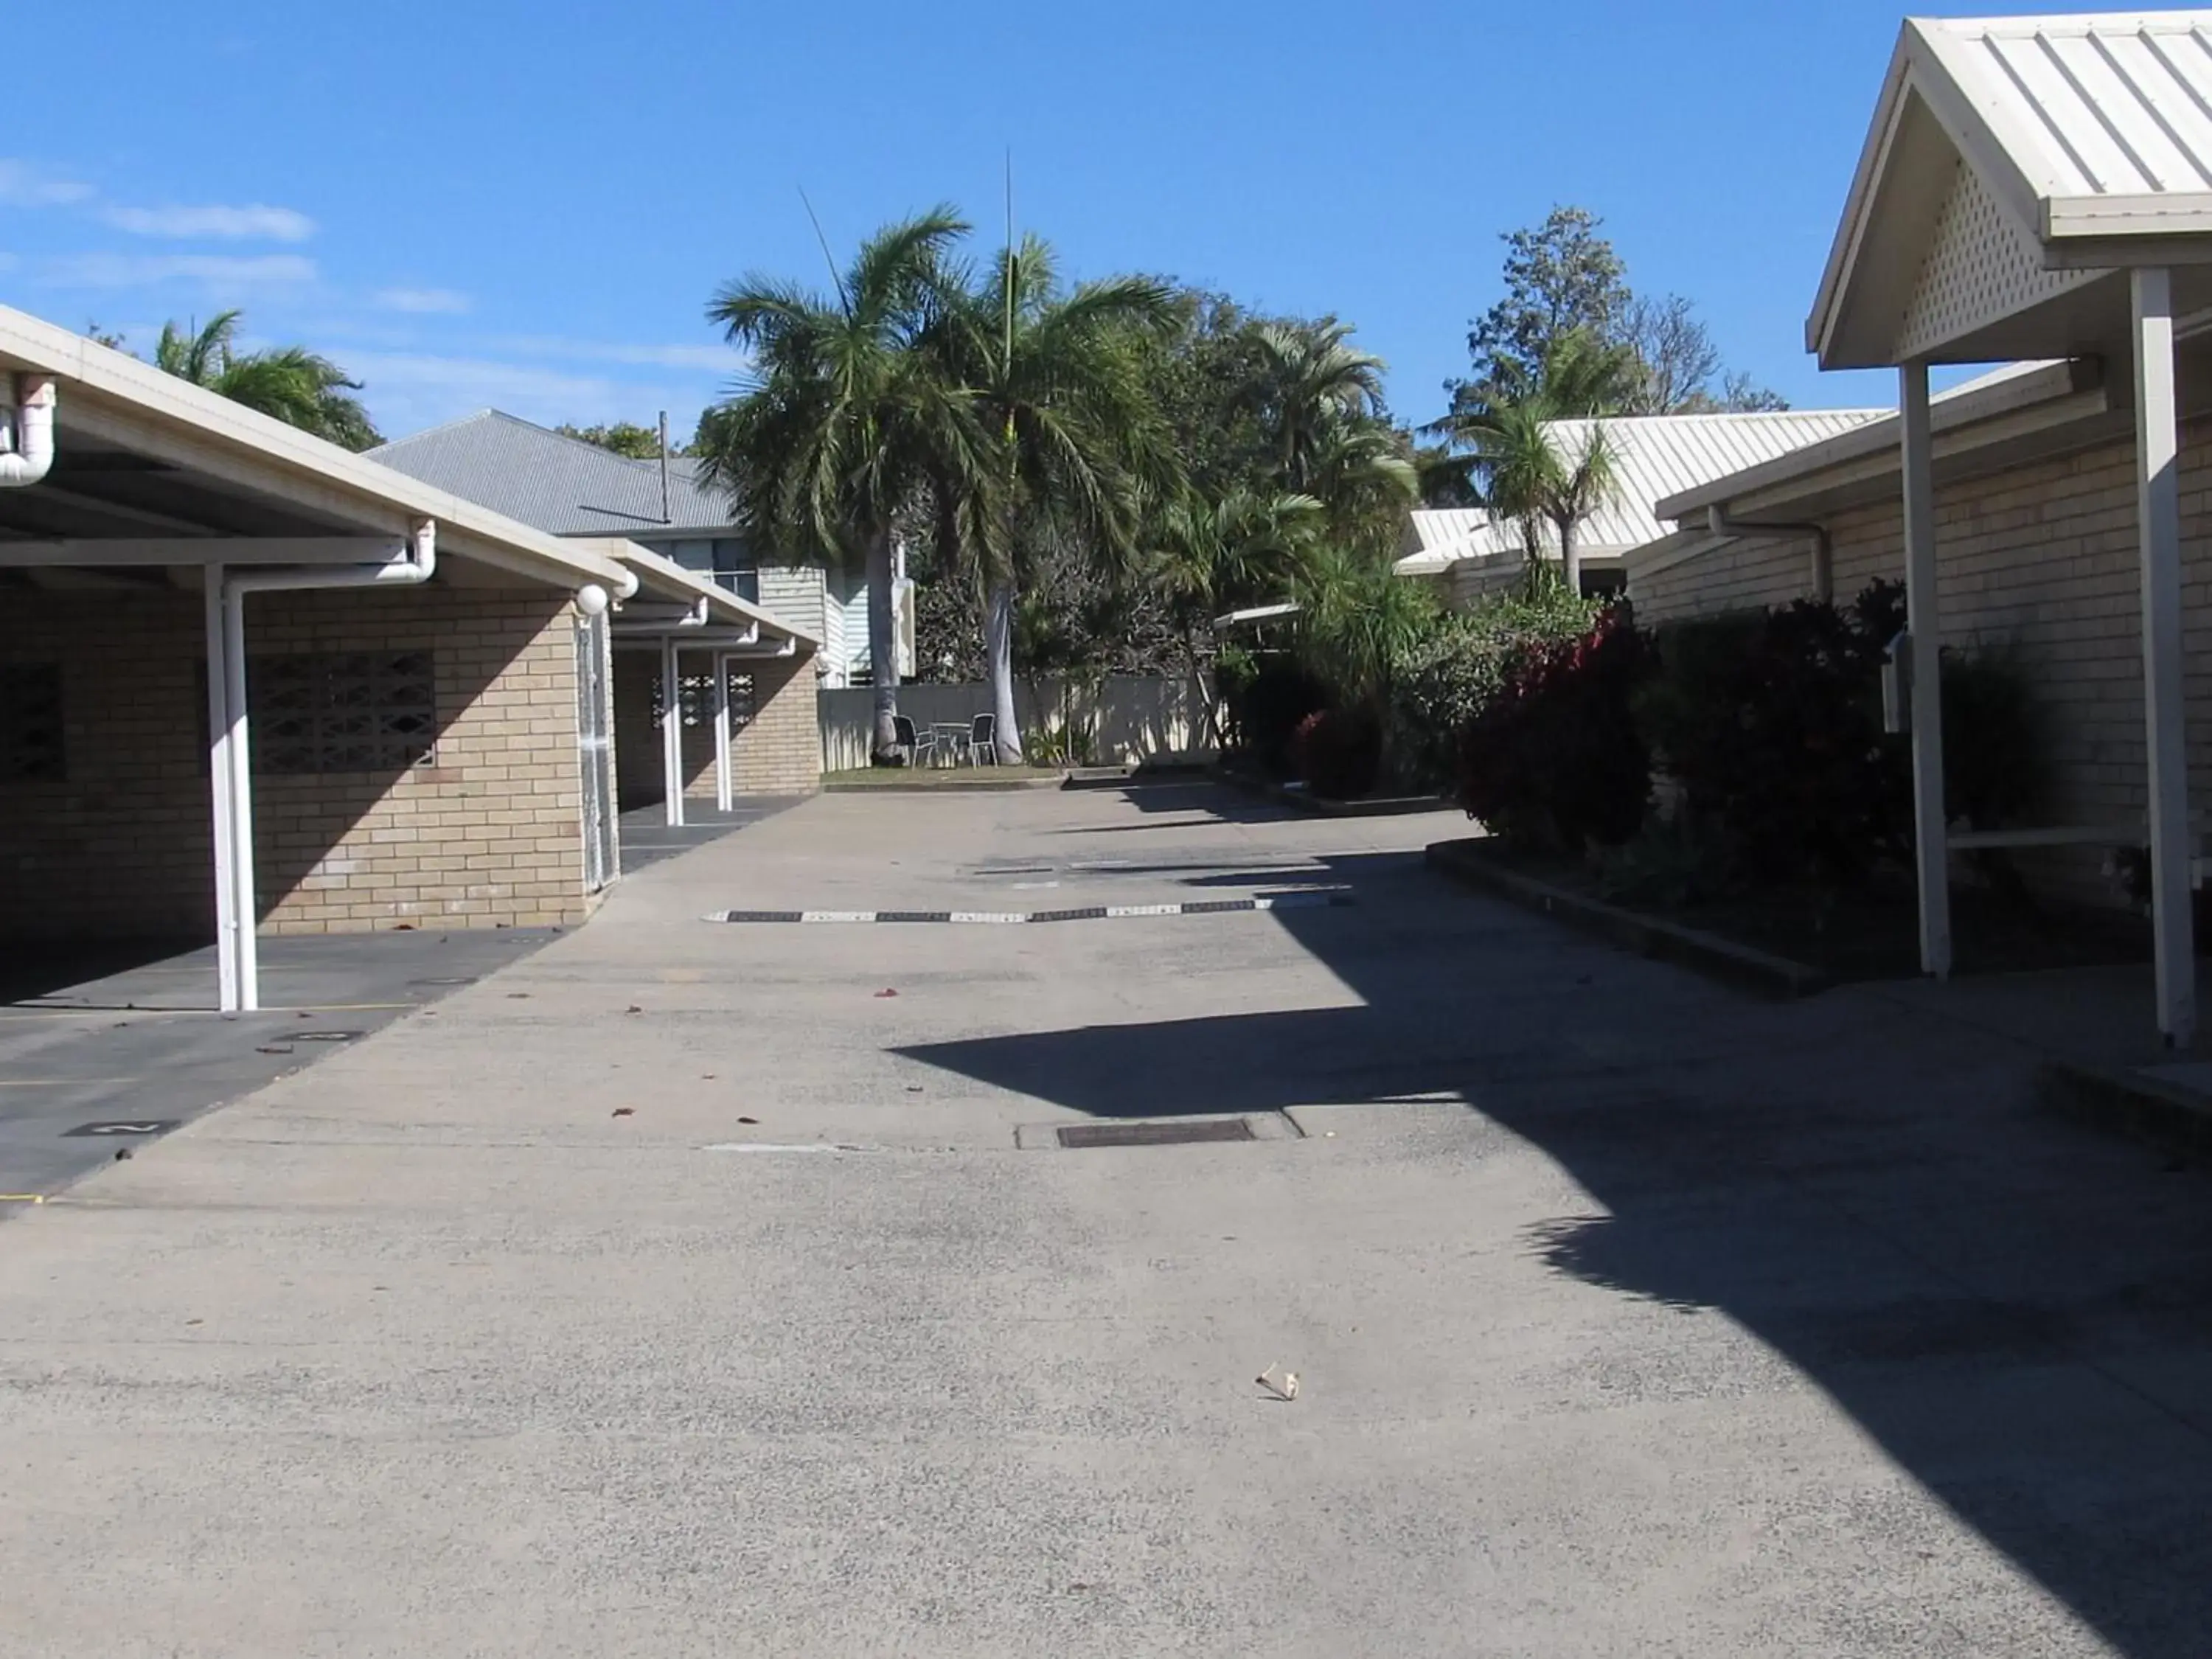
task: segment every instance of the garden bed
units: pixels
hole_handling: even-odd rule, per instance
[[[1627,946],[1731,976],[1760,981],[1796,995],[1833,982],[1911,977],[1919,972],[1917,898],[1910,880],[1898,872],[1880,872],[1863,887],[1841,896],[1808,887],[1771,889],[1670,902],[1626,888],[1586,861],[1516,852],[1492,839],[1477,838],[1438,844],[1430,849],[1432,864],[1609,936]],[[2148,927],[2140,918],[2046,902],[2028,907],[1980,888],[1954,884],[1952,895],[1954,971],[1962,974],[2044,970],[2145,962],[2151,952]]]

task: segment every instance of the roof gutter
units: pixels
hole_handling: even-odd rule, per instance
[[[1814,521],[1759,521],[1736,520],[1729,514],[1724,505],[1716,504],[1706,509],[1709,534],[1717,540],[1764,538],[1781,534],[1808,537],[1812,544],[1811,589],[1814,598],[1824,602],[1833,599],[1833,552],[1832,534],[1826,525]]]
[[[14,488],[32,485],[44,478],[51,467],[55,452],[56,380],[50,375],[24,374],[0,377],[7,393],[6,401],[0,401],[0,441],[6,447],[0,451],[0,487]]]

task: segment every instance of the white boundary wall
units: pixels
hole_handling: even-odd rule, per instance
[[[1156,755],[1185,751],[1193,745],[1188,683],[1165,678],[1114,676],[1097,684],[1069,684],[1055,678],[1016,681],[1016,702],[1024,737],[1068,726],[1094,734],[1091,759],[1098,763],[1127,763]],[[867,767],[872,721],[872,692],[866,687],[819,691],[824,773]],[[976,683],[957,684],[914,684],[899,689],[899,711],[924,732],[933,723],[967,722],[991,708],[989,686]]]

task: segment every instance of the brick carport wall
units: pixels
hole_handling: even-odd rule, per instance
[[[565,595],[546,589],[468,590],[438,583],[424,589],[266,594],[247,601],[248,659],[286,653],[429,651],[434,655],[437,744],[431,763],[386,771],[255,776],[256,889],[264,933],[362,932],[399,925],[557,925],[580,920],[591,905],[583,888],[573,609]],[[57,664],[62,672],[65,776],[58,781],[10,781],[0,793],[0,935],[16,939],[211,933],[213,908],[202,606],[197,593],[15,592],[0,607],[0,662]]]

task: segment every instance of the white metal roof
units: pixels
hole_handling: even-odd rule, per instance
[[[691,603],[705,600],[710,618],[720,623],[758,624],[764,634],[777,639],[790,638],[810,648],[818,647],[821,641],[755,602],[750,601],[702,574],[682,566],[665,556],[626,539],[586,540],[580,544],[619,561],[638,576],[642,595]]]
[[[2125,299],[2104,276],[2130,264],[2201,265],[2212,252],[2212,10],[1948,20],[1908,19],[1903,27],[1806,331],[1826,368],[1866,367],[1901,361],[1986,362],[2016,356],[2086,355]]]
[[[1551,422],[1547,428],[1563,456],[1578,457],[1587,447],[1593,427],[1602,427],[1614,459],[1615,484],[1605,504],[1578,528],[1577,538],[1586,556],[1615,556],[1667,533],[1654,511],[1656,503],[1716,478],[1735,473],[1884,418],[1887,410],[1829,410],[1630,417]],[[1519,554],[1519,526],[1498,522],[1480,508],[1415,512],[1408,538],[1414,548],[1395,566],[1402,575],[1439,575],[1461,561]]]

